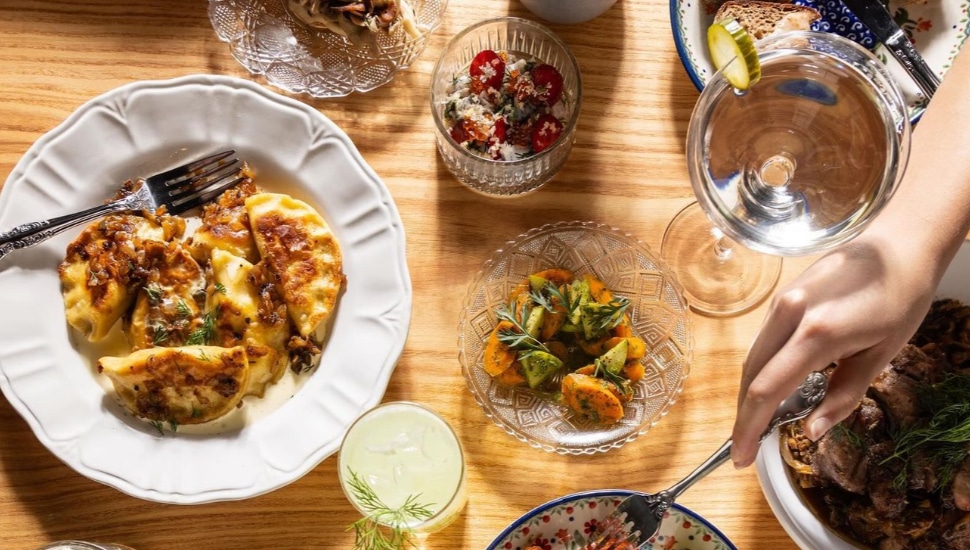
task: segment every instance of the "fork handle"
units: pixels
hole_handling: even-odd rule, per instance
[[[66,230],[109,214],[132,209],[132,201],[128,199],[135,195],[130,195],[122,199],[71,214],[57,217],[42,221],[26,223],[16,227],[8,232],[0,233],[0,260],[14,250],[25,248],[38,244]]]

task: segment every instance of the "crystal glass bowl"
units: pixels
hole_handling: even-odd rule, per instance
[[[252,73],[264,76],[270,84],[292,93],[304,93],[321,98],[345,96],[353,92],[366,92],[388,83],[398,71],[405,69],[423,52],[432,32],[438,27],[446,8],[447,0],[410,0],[420,33],[412,39],[399,24],[389,32],[365,30],[349,37],[306,25],[288,9],[287,0],[209,0],[208,11],[211,23],[219,39],[228,43],[233,57]]]
[[[577,61],[565,43],[545,26],[528,20],[511,17],[503,17],[480,22],[460,32],[447,45],[432,72],[431,85],[431,109],[435,123],[437,148],[447,168],[459,181],[471,189],[490,196],[513,197],[534,191],[550,180],[560,169],[568,156],[573,143],[582,100],[581,74]],[[533,58],[556,67],[563,78],[562,102],[565,107],[565,117],[560,117],[563,125],[563,133],[551,147],[531,156],[511,161],[499,161],[483,158],[469,151],[450,136],[450,125],[445,116],[445,111],[450,99],[450,88],[456,76],[467,71],[472,59],[480,52],[486,49],[511,52],[522,58]]]
[[[577,455],[592,454],[618,448],[644,434],[666,414],[681,392],[689,370],[693,345],[686,300],[671,271],[657,259],[648,247],[634,237],[617,229],[589,222],[563,222],[534,229],[518,237],[496,252],[474,279],[465,298],[459,326],[459,356],[467,386],[488,417],[509,434],[533,447],[560,454]],[[525,387],[514,387],[501,384],[484,371],[482,364],[486,341],[497,323],[496,309],[506,303],[510,290],[530,274],[552,267],[569,269],[577,275],[594,274],[616,295],[630,299],[629,313],[634,334],[646,342],[648,351],[642,361],[647,375],[633,386],[635,398],[625,405],[625,417],[612,425],[595,424],[584,419],[550,396]]]

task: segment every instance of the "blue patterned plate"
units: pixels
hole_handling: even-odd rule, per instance
[[[889,0],[890,12],[931,67],[942,77],[948,69],[970,32],[970,19],[968,15],[970,0],[928,0],[926,4],[903,5],[900,0]],[[689,77],[698,89],[702,89],[714,71],[707,52],[706,30],[713,21],[714,13],[708,11],[702,0],[670,0],[670,15],[673,34],[678,53]],[[871,49],[889,68],[898,81],[909,106],[912,119],[917,120],[925,108],[927,100],[905,72],[882,45],[877,43],[861,22],[838,0],[793,0],[798,4],[811,6],[819,10],[823,18],[815,26],[815,30],[833,32],[850,38]]]
[[[599,523],[609,515],[623,499],[635,493],[625,490],[599,490],[572,494],[548,502],[533,509],[508,526],[485,550],[523,550],[530,546],[537,546],[545,550],[579,550],[583,548]],[[735,545],[713,525],[685,507],[675,504],[665,516],[658,532],[643,550],[736,550]]]

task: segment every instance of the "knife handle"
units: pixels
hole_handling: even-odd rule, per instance
[[[917,85],[928,99],[932,97],[940,83],[940,79],[932,69],[926,64],[904,32],[900,31],[895,33],[883,42],[890,52],[903,66],[906,72],[910,74]]]

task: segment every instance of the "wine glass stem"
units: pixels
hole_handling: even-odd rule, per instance
[[[729,238],[718,228],[712,228],[711,232],[715,240],[713,249],[717,258],[722,262],[726,262],[731,260],[734,251],[733,248],[733,241]]]

